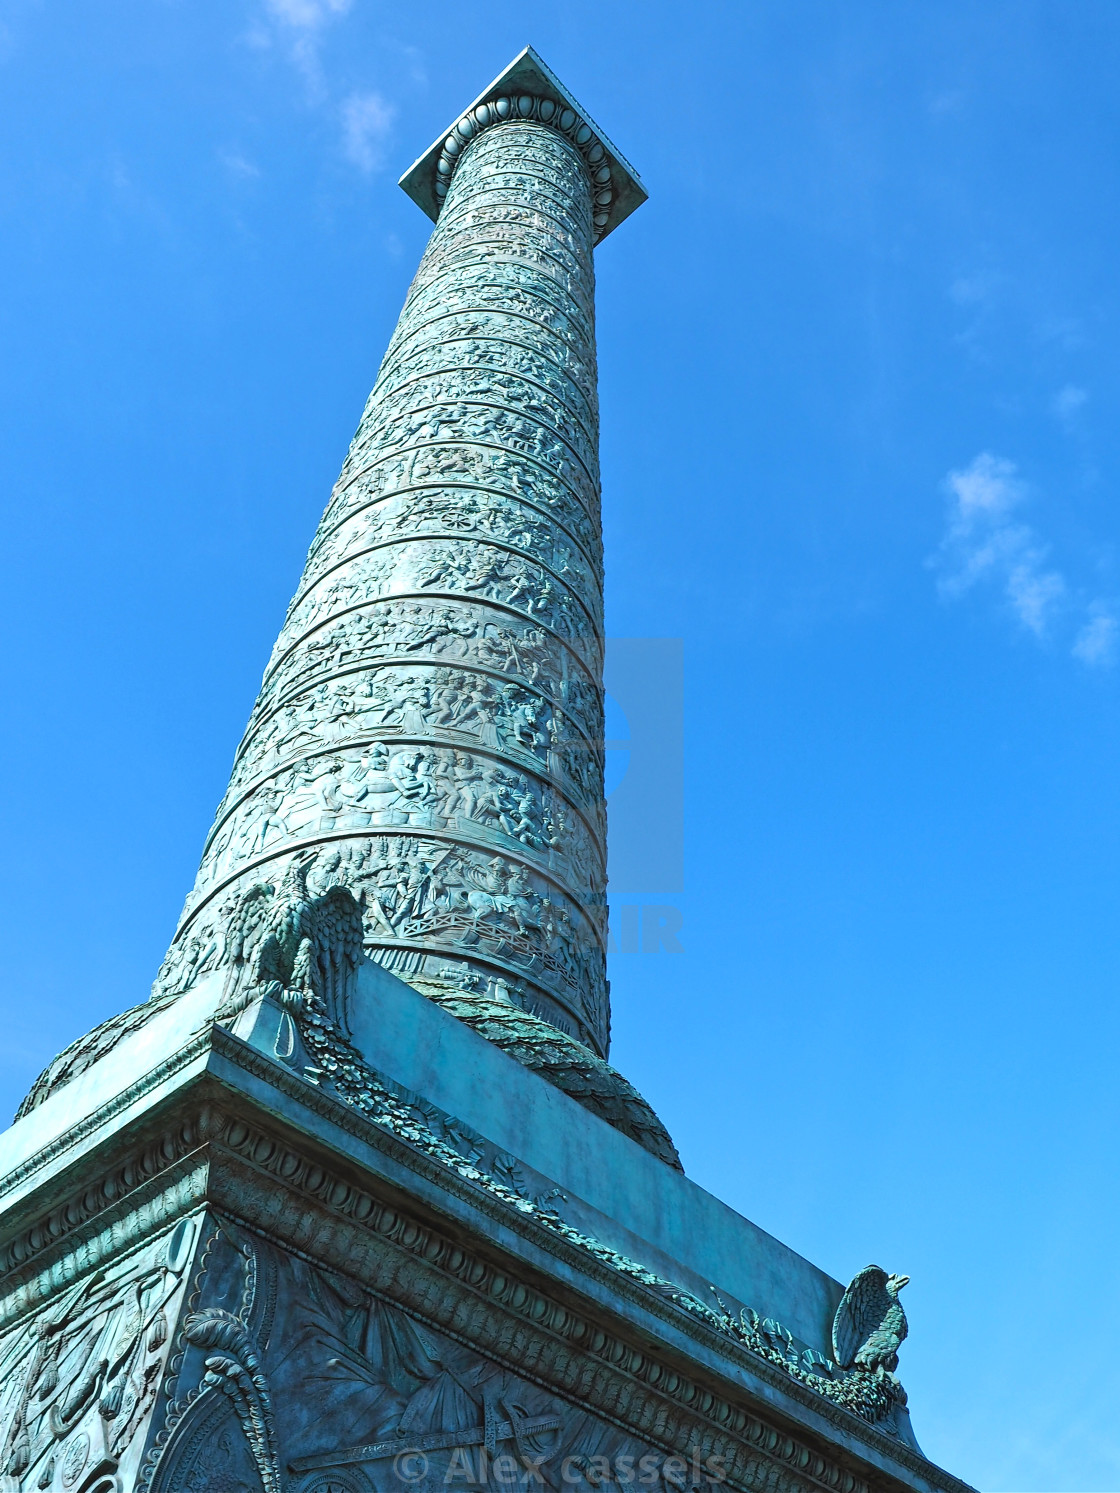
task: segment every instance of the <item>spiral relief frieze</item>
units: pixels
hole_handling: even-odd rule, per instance
[[[592,247],[602,209],[602,149],[573,115],[550,101],[523,98],[480,106],[458,124],[439,167],[442,209],[278,638],[160,985],[180,989],[222,955],[223,927],[254,880],[275,880],[293,860],[306,862],[309,887],[346,884],[362,899],[368,952],[427,993],[499,992],[605,1054],[609,1026],[604,971],[606,845],[602,736],[602,577]]]

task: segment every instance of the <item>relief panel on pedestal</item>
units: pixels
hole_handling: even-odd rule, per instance
[[[182,1355],[166,1422],[145,1468],[144,1484],[156,1493],[398,1493],[410,1487],[428,1493],[449,1488],[518,1487],[588,1490],[617,1475],[639,1477],[647,1489],[683,1488],[689,1467],[427,1325],[345,1276],[298,1258],[229,1221],[217,1220],[207,1244],[205,1269],[196,1287],[197,1304],[186,1318],[179,1345]],[[704,1483],[721,1481],[720,1466],[700,1467]]]
[[[184,1301],[189,1263],[194,1258],[197,1222],[187,1218],[159,1238],[73,1285],[46,1308],[0,1335],[0,1469],[7,1487],[70,1493],[114,1488],[113,1473],[135,1475],[168,1362],[172,1336]]]

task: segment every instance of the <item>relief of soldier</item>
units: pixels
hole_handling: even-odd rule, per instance
[[[254,724],[239,751],[229,788],[218,814],[251,783],[318,742],[341,746],[374,732],[430,737],[444,733],[470,737],[482,746],[518,759],[530,758],[578,800],[598,832],[601,818],[602,768],[595,731],[600,730],[597,717],[578,724],[566,710],[521,685],[486,675],[443,667],[404,671],[400,666],[386,666],[322,683]]]
[[[494,308],[500,312],[522,314],[563,336],[589,347],[593,345],[591,296],[581,287],[575,287],[558,277],[550,279],[537,275],[535,266],[508,264],[500,281],[496,280],[491,266],[484,261],[472,266],[464,265],[440,267],[413,292],[408,308],[410,321],[423,314],[429,306]]]
[[[491,369],[533,380],[567,403],[588,428],[593,428],[598,416],[597,394],[594,385],[594,368],[551,334],[538,330],[532,341],[509,341],[510,319],[490,317],[481,327],[474,311],[450,318],[445,314],[429,324],[430,335],[425,339],[423,328],[410,337],[407,346],[383,374],[373,393],[378,401],[417,377],[452,366],[460,368]],[[485,333],[496,331],[503,335],[486,337]]]
[[[250,726],[297,691],[304,692],[314,679],[368,665],[379,659],[427,657],[472,663],[521,680],[560,700],[575,717],[598,723],[599,696],[588,671],[598,660],[593,652],[587,664],[540,629],[506,616],[499,624],[470,607],[451,603],[433,604],[386,599],[365,610],[348,614],[284,648],[270,665]]]
[[[586,522],[597,545],[597,490],[583,468],[571,467],[567,476],[520,453],[505,452],[482,446],[464,446],[447,443],[435,446],[424,445],[387,457],[375,446],[348,463],[327,509],[324,522],[331,526],[374,497],[430,483],[451,482],[500,490],[549,510],[570,528],[577,522]]]
[[[498,312],[468,308],[452,311],[442,308],[425,324],[415,329],[394,360],[386,363],[367,409],[372,412],[384,392],[392,391],[419,373],[443,368],[453,361],[465,366],[496,368],[532,379],[569,403],[591,429],[598,417],[598,407],[594,361],[579,348],[565,343],[548,329],[514,320]]]
[[[451,488],[430,488],[389,496],[352,513],[333,528],[328,528],[311,552],[293,608],[316,581],[350,556],[396,540],[409,540],[426,531],[438,537],[468,535],[497,540],[530,554],[558,575],[564,575],[592,606],[601,586],[597,566],[575,544],[571,535],[536,511],[501,495]]]
[[[440,541],[378,552],[378,563],[367,568],[363,560],[349,563],[328,588],[315,590],[290,616],[278,638],[265,680],[291,651],[306,641],[307,652],[320,658],[336,654],[332,667],[340,667],[347,659],[368,656],[368,645],[394,638],[400,647],[419,647],[440,642],[438,633],[419,641],[410,636],[424,610],[417,601],[382,619],[367,610],[359,624],[354,618],[355,609],[370,601],[425,592],[458,594],[515,609],[577,648],[593,672],[601,669],[601,623],[563,586],[526,558],[474,542]],[[432,651],[468,653],[454,641],[499,631],[496,621],[474,613],[447,613],[441,614],[452,621],[453,636]],[[367,641],[356,652],[349,640],[363,632]],[[316,638],[313,633],[325,627],[330,631]],[[502,618],[501,628],[516,631]],[[331,622],[339,610],[346,614]],[[409,632],[409,642],[398,635]]]
[[[311,745],[332,739],[340,748],[373,730],[391,730],[431,738],[431,726],[441,727],[441,716],[449,716],[456,724],[442,724],[442,731],[474,735],[480,744],[508,754],[530,749],[563,795],[573,798],[596,839],[602,840],[606,830],[601,794],[602,770],[598,758],[586,742],[569,729],[573,739],[554,746],[551,727],[562,730],[567,717],[549,715],[547,732],[536,725],[548,707],[530,695],[507,715],[501,715],[504,694],[514,689],[496,690],[492,681],[482,680],[489,693],[481,689],[459,692],[448,687],[412,686],[411,702],[390,694],[388,684],[374,684],[368,697],[333,700],[333,708],[318,715],[308,706],[304,715],[290,708],[273,719],[236,763],[229,788],[217,812],[217,819],[257,780],[272,775],[280,765]],[[448,806],[442,812],[449,820],[459,811]],[[372,702],[369,714],[363,714],[363,699]],[[523,841],[543,849],[535,837]],[[469,760],[466,753],[459,753],[460,762]],[[286,727],[285,736],[275,734]]]
[[[391,423],[431,408],[467,400],[474,404],[492,405],[513,413],[525,413],[558,433],[585,456],[594,449],[597,431],[594,412],[572,389],[555,379],[555,388],[550,388],[548,382],[501,370],[481,371],[474,366],[460,368],[446,367],[446,353],[442,369],[418,375],[394,389],[380,389],[375,412],[371,410],[369,435],[389,429]]]
[[[368,835],[324,845],[308,875],[308,885],[318,892],[343,884],[362,899],[367,950],[375,954],[389,941],[420,939],[466,956],[498,952],[507,963],[522,970],[540,989],[558,994],[568,1007],[583,1011],[594,1025],[603,973],[605,920],[600,896],[583,905],[519,861],[484,849],[406,836]],[[170,949],[152,989],[162,995],[186,991],[205,974],[228,963],[233,914],[260,871],[252,871],[226,887],[221,897],[192,920],[191,911],[207,893],[201,882],[187,900],[181,930]],[[389,777],[383,757],[378,765],[382,777]]]
[[[369,443],[383,450],[438,443],[482,443],[501,447],[538,460],[551,467],[568,481],[580,470],[595,484],[598,480],[597,460],[594,451],[583,449],[574,429],[566,439],[551,426],[518,412],[469,403],[464,400],[406,412],[381,424],[380,417],[370,425]]]
[[[472,837],[504,837],[543,857],[563,861],[571,885],[592,890],[603,884],[606,851],[584,817],[540,780],[497,763],[491,758],[442,747],[402,746],[396,749],[382,741],[341,754],[309,757],[255,787],[216,822],[205,856],[212,880],[228,874],[238,863],[258,858],[290,839],[299,840],[344,830],[403,825],[447,829]]]
[[[596,413],[594,407],[568,379],[551,374],[551,367],[543,357],[516,372],[501,366],[455,365],[454,355],[465,351],[461,348],[449,349],[446,343],[434,352],[435,366],[417,368],[417,360],[412,361],[410,377],[394,384],[383,382],[375,390],[375,407],[381,420],[388,420],[419,406],[464,399],[505,406],[509,409],[522,409],[576,439],[576,431],[581,430],[584,441],[596,437]]]

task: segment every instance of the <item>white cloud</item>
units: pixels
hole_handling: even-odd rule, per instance
[[[1052,410],[1059,420],[1066,424],[1070,423],[1089,398],[1087,390],[1068,383],[1055,395],[1052,404]]]
[[[371,172],[382,164],[383,148],[392,126],[396,111],[377,92],[353,93],[342,105],[343,146],[346,157],[365,172]]]
[[[1054,609],[1062,602],[1066,592],[1066,582],[1059,572],[1040,570],[1038,562],[1043,552],[1028,553],[1023,562],[1013,566],[1007,578],[1006,594],[1020,622],[1039,637],[1045,634]]]
[[[273,24],[273,31],[267,25],[252,28],[247,39],[254,45],[266,47],[272,44],[274,31],[287,43],[292,60],[303,74],[312,99],[321,101],[324,91],[320,56],[321,34],[331,21],[346,15],[351,8],[352,0],[264,0],[264,13]]]
[[[1025,493],[1014,463],[986,452],[977,456],[966,470],[949,472],[947,488],[957,504],[953,519],[954,530],[970,533],[980,518],[1001,518],[1024,499]]]
[[[231,176],[244,179],[258,178],[261,174],[260,168],[252,161],[233,147],[221,147],[218,152],[219,159]]]
[[[1040,641],[1053,635],[1061,622],[1079,627],[1070,649],[1074,657],[1091,667],[1110,667],[1120,646],[1120,621],[1113,606],[1098,599],[1087,600],[1083,591],[1071,587],[1062,571],[1048,564],[1049,549],[1032,526],[1019,518],[1017,511],[1030,497],[1014,462],[983,451],[965,468],[949,472],[943,487],[949,499],[948,530],[931,564],[939,571],[938,589],[950,601],[984,585],[997,589],[1015,620]],[[1072,394],[1084,396],[1081,390],[1071,389]],[[1075,409],[1084,400],[1073,400]]]
[[[1099,605],[1089,622],[1079,631],[1072,648],[1073,655],[1090,667],[1110,667],[1115,661],[1117,644],[1120,639],[1120,622],[1115,615]]]
[[[285,51],[303,76],[308,104],[317,109],[329,109],[341,122],[343,155],[365,173],[371,172],[381,167],[396,111],[381,93],[371,90],[351,93],[340,103],[322,62],[329,27],[352,12],[354,0],[260,0],[256,22],[244,38],[248,44],[265,49],[277,47]],[[254,164],[229,151],[223,158],[231,174],[251,175],[257,171]],[[413,47],[403,49],[414,78],[419,78],[422,55]]]
[[[352,0],[265,0],[266,10],[277,20],[293,29],[316,30],[332,17],[347,13],[351,7]]]
[[[1047,550],[1029,525],[1013,520],[1012,513],[1027,497],[1014,463],[986,452],[979,454],[967,468],[950,472],[944,485],[950,500],[949,526],[935,562],[941,573],[939,588],[946,598],[958,597],[984,581],[998,586],[1018,623],[1040,638],[1045,635],[1068,590],[1061,572],[1046,568]]]

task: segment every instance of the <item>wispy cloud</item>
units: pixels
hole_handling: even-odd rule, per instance
[[[1027,495],[1013,463],[985,452],[978,455],[966,469],[950,472],[945,484],[950,500],[949,526],[938,555],[940,593],[949,598],[959,597],[983,581],[1000,587],[1020,623],[1041,638],[1045,633],[1051,612],[1060,602],[1067,588],[1060,573],[1046,568],[1046,552],[1029,525],[1017,521],[1011,516]]]
[[[1070,425],[1089,398],[1087,390],[1072,384],[1065,384],[1052,399],[1052,411],[1063,424]]]
[[[320,51],[324,31],[331,22],[347,14],[352,7],[352,0],[264,0],[264,13],[270,25],[254,27],[249,39],[256,45],[268,47],[277,39],[286,46],[293,61],[301,71],[312,96],[322,96],[323,84]]]
[[[294,28],[317,29],[333,15],[345,14],[350,8],[352,0],[266,0],[266,9],[276,18]]]
[[[246,180],[261,177],[260,168],[251,160],[234,147],[223,147],[218,150],[218,157],[221,163],[232,177]]]
[[[261,49],[277,48],[285,51],[303,76],[308,102],[315,108],[329,109],[341,123],[341,151],[346,159],[364,173],[372,173],[383,164],[385,148],[397,110],[382,94],[374,90],[354,91],[338,103],[323,66],[324,45],[329,27],[352,12],[354,0],[262,0],[255,23],[245,40]],[[412,80],[422,78],[422,53],[411,47],[404,49]],[[238,163],[232,158],[224,162],[232,174],[238,174]]]
[[[1072,650],[1074,656],[1087,665],[1098,667],[1112,666],[1116,658],[1117,644],[1120,640],[1120,620],[1106,609],[1098,607],[1095,614],[1082,628],[1075,639]]]
[[[944,486],[950,505],[946,533],[931,563],[939,573],[938,589],[945,600],[955,600],[978,588],[996,589],[1016,622],[1039,641],[1055,637],[1061,624],[1078,628],[1070,650],[1081,662],[1094,667],[1110,666],[1114,660],[1120,625],[1112,607],[1098,598],[1087,602],[1069,583],[1061,570],[1050,564],[1050,548],[1018,513],[1030,496],[1014,462],[983,451],[965,468],[948,473]]]
[[[341,111],[343,127],[343,147],[346,157],[363,171],[370,173],[382,164],[385,144],[389,134],[396,111],[379,93],[371,91],[352,94],[344,103]]]

